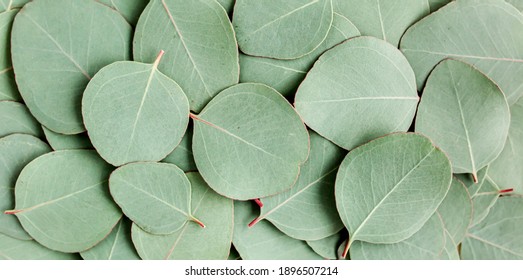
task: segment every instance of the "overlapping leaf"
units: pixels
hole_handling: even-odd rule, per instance
[[[92,149],[93,147],[87,134],[87,133],[78,134],[72,135],[68,135],[57,133],[46,128],[46,127],[42,126],[43,131],[46,139],[50,146],[55,150],[85,149]]]
[[[0,101],[17,101],[22,100],[16,86],[14,76],[11,60],[10,49],[10,39],[12,24],[15,16],[18,12],[18,10],[8,10],[10,11],[0,12],[0,46],[2,46],[2,49],[0,53]]]
[[[0,118],[3,122],[0,122],[0,138],[8,135],[17,133],[26,134],[32,135],[41,138],[45,137],[41,127],[31,114],[25,105],[17,102],[6,101],[2,101],[0,104]]]
[[[10,237],[6,235],[0,234],[0,260],[73,260],[78,259],[78,255],[74,254],[70,254],[54,251],[47,248],[32,240],[21,240]]]
[[[192,147],[193,129],[190,125],[185,133],[185,134],[180,143],[173,152],[168,155],[163,161],[163,162],[175,164],[176,165],[185,172],[196,171],[197,169],[192,151]]]
[[[132,1],[126,0],[96,0],[105,4],[119,12],[130,24],[135,25],[137,22],[142,12],[145,8],[149,1],[150,0],[130,0]]]
[[[127,218],[122,218],[112,231],[110,235],[108,236],[96,246],[86,251],[80,253],[83,259],[88,260],[139,260],[140,258],[135,249],[131,239],[131,223]]]

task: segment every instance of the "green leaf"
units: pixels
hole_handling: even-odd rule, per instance
[[[340,230],[340,232],[325,238],[319,240],[311,241],[306,241],[309,246],[319,255],[326,259],[333,260],[337,260],[337,250],[345,237],[346,240],[346,232]]]
[[[335,189],[336,203],[343,222],[349,231],[350,239],[349,248],[352,243],[357,240],[373,243],[397,243],[410,237],[419,230],[432,215],[445,197],[450,187],[452,178],[450,163],[444,153],[433,145],[428,138],[415,134],[406,134],[400,133],[383,137],[357,148],[349,153],[339,168]]]
[[[506,94],[508,102],[512,105],[523,93],[523,47],[523,15],[516,8],[502,0],[461,0],[454,1],[432,14],[426,17],[408,29],[401,42],[401,49],[411,64],[416,74],[418,89],[422,88],[432,69],[442,60],[446,58],[455,58],[471,64],[491,78],[502,90]]]
[[[144,9],[149,2],[149,0],[96,0],[114,9],[120,13],[131,25],[136,25],[141,14]]]
[[[477,178],[475,178],[470,174],[455,174],[455,177],[461,181],[467,188],[471,197],[473,197],[477,194],[486,178],[487,174],[488,169],[489,171],[489,166],[487,166],[477,172]]]
[[[0,104],[0,119],[3,120],[0,124],[0,138],[12,134],[18,133],[23,134],[27,134],[42,138],[44,137],[41,126],[34,118],[29,111],[26,106],[20,103],[8,101],[2,101]]]
[[[134,60],[142,62],[151,62],[162,48],[167,53],[159,66],[159,70],[179,83],[188,97],[191,110],[198,112],[220,91],[239,82],[239,75],[238,51],[233,28],[225,11],[215,0],[195,0],[191,1],[183,0],[152,0],[142,14],[136,28],[133,46]]]
[[[239,46],[242,52],[249,55],[267,57],[279,59],[296,59],[313,52],[326,38],[333,20],[332,0],[288,0],[283,2],[278,0],[255,1],[249,0],[237,0],[234,9],[233,22],[237,36]]]
[[[213,189],[220,194],[234,199],[245,200],[269,196],[279,193],[291,188],[296,182],[301,165],[306,161],[309,151],[309,142],[308,133],[299,116],[292,107],[278,92],[264,85],[258,84],[239,84],[224,91],[214,98],[198,116],[192,115],[195,123],[193,141],[193,151],[196,164],[201,174]]]
[[[470,230],[462,244],[461,257],[466,260],[472,259],[479,260],[504,260],[523,259],[523,240],[520,233],[523,232],[523,198],[519,197],[501,197],[491,210],[487,217],[479,224]]]
[[[23,7],[26,3],[30,2],[30,0],[0,0],[0,13],[2,12],[9,11],[13,9],[15,9]]]
[[[242,259],[247,260],[319,260],[323,258],[318,255],[308,246],[306,242],[291,238],[280,231],[267,221],[261,221],[257,226],[249,228],[247,224],[258,215],[254,203],[236,201],[234,204],[235,209],[234,214],[234,229],[233,242],[234,246],[239,253]]]
[[[67,135],[54,132],[48,129],[43,125],[42,128],[48,143],[55,151],[60,150],[83,149],[93,149],[93,147],[87,134],[87,133],[78,134],[72,135]]]
[[[228,14],[232,14],[233,8],[234,8],[235,0],[218,0],[218,1],[223,7],[226,11]]]
[[[198,216],[207,227],[202,228],[195,223],[186,223],[183,228],[171,235],[155,235],[147,233],[134,224],[132,228],[132,239],[137,250],[142,259],[173,259],[191,260],[195,259],[218,260],[226,260],[229,255],[233,231],[233,201],[217,194],[211,189],[208,186],[198,173],[188,173],[187,176],[192,186],[191,201],[192,199],[192,211],[193,215]]]
[[[21,134],[13,134],[0,139],[0,216],[0,232],[14,238],[26,240],[32,239],[24,230],[15,216],[11,215],[7,215],[2,212],[11,209],[15,206],[14,188],[18,177],[23,168],[30,162],[41,155],[52,151],[49,146],[39,139],[29,135]]]
[[[358,241],[354,242],[350,250],[351,260],[435,260],[440,259],[445,246],[445,233],[443,223],[438,214],[434,214],[425,224],[421,229],[409,238],[398,243],[390,244],[375,244]]]
[[[31,162],[22,171],[15,186],[16,210],[6,211],[7,214],[16,214],[25,230],[39,243],[53,250],[65,252],[78,252],[86,250],[97,244],[109,234],[122,215],[119,209],[110,197],[107,182],[112,168],[101,159],[94,151],[84,150],[70,150],[49,153],[39,157]]]
[[[487,174],[486,178],[482,184],[480,190],[474,195],[472,200],[473,204],[473,218],[470,227],[472,227],[478,224],[486,218],[490,210],[495,204],[498,199],[501,190]]]
[[[190,124],[187,130],[180,143],[171,154],[168,155],[163,161],[163,162],[175,164],[176,165],[185,172],[196,171],[197,169],[192,150],[193,128]]]
[[[523,1],[521,0],[506,0],[507,2],[511,4],[518,9],[518,10],[523,11]]]
[[[351,20],[361,32],[365,36],[372,36],[386,41],[395,46],[399,45],[400,39],[406,30],[413,24],[422,18],[429,14],[429,6],[427,0],[397,0],[393,1],[387,0],[333,0],[333,5]]]
[[[334,194],[334,184],[338,167],[346,154],[343,150],[317,134],[312,132],[310,136],[310,155],[308,160],[302,167],[296,184],[289,190],[276,195],[261,199],[263,206],[259,217],[249,225],[253,226],[260,221],[265,219],[269,221],[281,231],[292,238],[304,240],[317,240],[325,238],[334,234],[342,229],[343,225],[336,208]]]
[[[21,240],[10,237],[6,235],[0,234],[0,260],[74,260],[78,259],[78,255],[74,254],[68,254],[51,250],[45,247],[34,241],[30,240]]]
[[[443,251],[441,254],[441,260],[460,260],[460,257],[458,249],[458,245],[454,243],[453,239],[450,236],[448,232],[446,232],[445,239],[445,246]]]
[[[127,218],[122,218],[112,231],[110,235],[108,236],[96,246],[86,251],[80,253],[83,259],[88,260],[139,260],[140,258],[135,249],[131,239],[131,223]]]
[[[428,0],[430,7],[430,11],[432,12],[436,11],[447,4],[451,2],[451,0]]]
[[[471,173],[475,181],[477,181],[477,172],[497,158],[503,149],[506,141],[510,124],[510,111],[503,93],[494,82],[468,64],[453,60],[444,60],[434,69],[427,82],[419,107],[415,125],[416,131],[427,136],[438,146],[447,153],[452,163],[453,173]]]
[[[445,198],[437,209],[437,212],[441,217],[447,237],[447,241],[456,244],[461,243],[465,236],[468,228],[471,222],[473,212],[472,201],[469,193],[466,187],[462,182],[455,178],[452,181],[450,188]]]
[[[393,46],[381,40],[370,37],[358,37],[341,44],[326,52],[318,60],[298,90],[295,102],[296,108],[308,126],[326,138],[338,145],[348,150],[352,149],[371,140],[389,133],[408,130],[414,117],[419,98],[416,91],[414,74],[404,56]]]
[[[18,12],[18,10],[12,10],[5,12],[0,12],[0,46],[2,46],[2,50],[0,53],[0,101],[18,101],[22,99],[19,93],[16,85],[11,61],[10,48],[10,38],[12,26],[13,21],[15,16]]]
[[[329,49],[351,37],[359,36],[360,34],[356,27],[346,18],[342,14],[334,13],[333,23],[328,35],[323,43],[315,50],[311,53],[298,59],[290,60],[281,60],[261,57],[249,56],[240,53],[240,82],[255,82],[265,84],[272,87],[285,96],[292,96],[296,91],[299,85],[318,58],[322,54]]]
[[[179,169],[176,165],[164,163],[132,163],[119,168],[112,173],[109,180],[110,192],[116,202],[122,209],[125,215],[144,230],[153,234],[171,234],[183,227],[189,221],[194,221],[202,225],[200,221],[193,217],[191,213],[191,184],[181,169]]]
[[[130,59],[131,26],[115,11],[95,1],[39,0],[28,3],[15,18],[11,37],[13,66],[18,86],[24,100],[36,119],[48,128],[56,132],[66,134],[76,134],[85,131],[82,121],[80,106],[83,92],[91,77],[101,68],[115,61]]]
[[[186,97],[179,85],[156,69],[164,52],[160,52],[154,64],[147,64],[135,62],[118,62],[105,67],[97,73],[87,86],[82,101],[82,112],[87,130],[92,143],[100,155],[108,162],[116,166],[138,161],[160,161],[173,151],[182,139],[189,120],[189,105]]]

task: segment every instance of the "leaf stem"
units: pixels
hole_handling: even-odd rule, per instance
[[[196,223],[202,228],[205,228],[206,227],[205,224],[196,218],[195,217],[191,217],[191,220]]]
[[[347,257],[348,253],[349,250],[352,242],[350,238],[351,237],[349,237],[346,242],[346,244],[343,252],[341,256],[341,257],[345,259]]]
[[[254,200],[257,205],[258,205],[261,209],[264,205],[259,198]]]
[[[504,194],[513,192],[514,190],[513,188],[510,188],[508,189],[501,190],[497,193],[501,194]]]
[[[154,60],[153,68],[156,69],[157,69],[160,62],[162,58],[165,53],[165,51],[163,50],[161,50],[158,55],[155,61]]]
[[[11,215],[16,214],[23,211],[24,210],[7,210],[3,212],[5,213],[3,214]]]
[[[255,225],[260,221],[262,220],[258,217],[256,218],[248,224],[248,226],[249,228],[254,226]]]

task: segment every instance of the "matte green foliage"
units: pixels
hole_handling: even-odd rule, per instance
[[[10,237],[6,235],[0,234],[0,260],[74,260],[80,258],[75,254],[70,254],[54,251],[47,248],[32,240],[21,240]]]
[[[185,133],[185,134],[180,143],[173,152],[168,155],[163,161],[163,162],[175,164],[185,172],[196,171],[197,169],[192,150],[193,128],[190,125]]]
[[[0,12],[0,46],[2,46],[2,50],[0,52],[0,101],[17,101],[21,100],[21,98],[15,83],[14,75],[11,61],[10,48],[10,39],[12,24],[15,16],[18,12],[18,10],[10,10],[5,12]]]
[[[80,253],[83,259],[88,260],[138,260],[140,259],[133,245],[131,238],[131,227],[132,223],[126,218],[122,218],[118,224],[113,229],[109,236],[107,236],[104,240],[94,247],[86,251]]]
[[[41,127],[31,114],[25,105],[17,102],[5,101],[0,101],[0,118],[3,122],[0,122],[0,137],[4,137],[8,135],[17,133],[33,135],[42,139],[44,135]]]
[[[93,147],[87,134],[87,133],[78,134],[72,135],[67,135],[54,132],[50,130],[43,126],[42,125],[43,132],[44,130],[45,137],[50,146],[55,150],[85,149],[93,149]]]
[[[96,0],[109,6],[119,12],[130,24],[134,25],[138,22],[139,17],[146,6],[149,2],[149,0]]]

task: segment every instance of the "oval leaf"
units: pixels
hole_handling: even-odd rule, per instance
[[[22,100],[16,86],[15,81],[11,60],[10,49],[10,40],[12,25],[15,16],[18,12],[18,10],[9,10],[11,11],[1,12],[0,10],[0,46],[2,46],[2,50],[0,54],[0,101],[17,101]]]
[[[76,134],[85,131],[82,121],[80,106],[83,92],[88,82],[98,70],[114,61],[126,60],[130,59],[131,26],[115,11],[95,1],[40,0],[27,3],[15,19],[12,34],[12,60],[18,86],[24,100],[34,116],[41,123],[53,131],[65,134]],[[63,32],[65,27],[68,32]]]
[[[8,101],[2,101],[0,104],[0,119],[5,121],[0,122],[0,138],[8,135],[17,133],[26,134],[32,135],[40,138],[44,137],[40,124],[36,121],[27,108],[27,107],[20,103]]]
[[[80,253],[84,260],[138,260],[140,259],[135,249],[131,239],[131,223],[127,218],[122,218],[112,231],[110,235],[97,245],[89,250]]]
[[[394,132],[407,131],[412,123],[419,99],[415,87],[415,80],[413,72],[404,56],[393,46],[383,41],[370,37],[359,37],[338,45],[321,56],[298,89],[295,102],[296,109],[303,118],[306,124],[321,135],[348,150],[383,135]]]
[[[54,251],[47,248],[32,240],[21,240],[10,237],[6,235],[0,234],[0,260],[75,260],[79,257],[75,254],[70,254]]]
[[[162,49],[166,51],[165,57],[159,65],[159,69],[168,76],[178,82],[188,96],[191,110],[198,112],[220,91],[238,82],[239,76],[238,51],[233,28],[223,7],[217,1],[201,0],[152,0],[142,14],[136,28],[133,47],[134,58],[136,61],[147,62],[153,61],[158,52]]]
[[[306,161],[309,151],[309,141],[307,131],[299,116],[288,102],[276,91],[266,86],[259,84],[240,84],[227,89],[214,98],[198,116],[192,116],[195,121],[193,144],[193,152],[197,166],[202,176],[216,192],[228,197],[241,200],[245,200],[263,197],[276,194],[286,190],[293,186],[298,176],[301,165]]]

